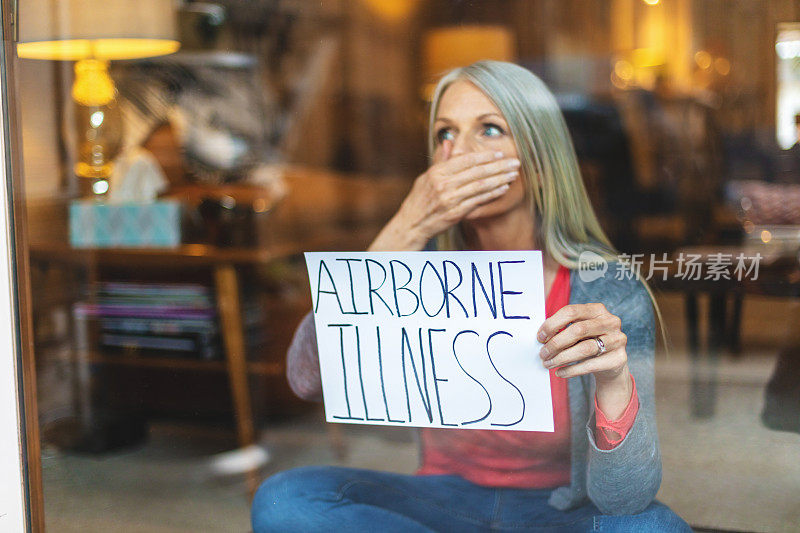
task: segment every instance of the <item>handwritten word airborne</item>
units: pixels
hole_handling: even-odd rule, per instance
[[[422,314],[433,319],[443,314],[447,317],[480,318],[530,320],[530,316],[523,314],[514,314],[512,296],[522,296],[522,290],[512,290],[508,285],[508,274],[511,269],[524,265],[524,260],[488,261],[482,272],[480,266],[471,261],[467,273],[456,262],[446,259],[436,264],[427,260],[417,272],[401,260],[391,260],[384,262],[368,258],[342,257],[334,260],[346,264],[347,276],[342,275],[341,269],[334,269],[341,274],[337,279],[324,259],[319,261],[315,294],[315,313],[319,311],[321,304],[336,305],[342,315],[365,315],[390,316],[399,318]],[[353,277],[367,280],[367,284],[356,284]]]

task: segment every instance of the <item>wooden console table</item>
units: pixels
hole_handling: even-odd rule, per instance
[[[189,244],[174,248],[115,248],[75,249],[66,242],[66,210],[63,205],[29,206],[29,216],[37,223],[29,249],[31,263],[82,269],[90,280],[97,280],[101,268],[121,268],[179,272],[183,269],[205,270],[213,275],[225,361],[180,360],[151,357],[108,357],[94,350],[78,355],[88,362],[154,368],[176,368],[227,372],[233,401],[238,443],[242,447],[253,444],[256,439],[248,377],[250,373],[275,376],[282,373],[284,367],[279,363],[246,360],[241,308],[241,272],[246,269],[264,265],[309,251],[332,250],[363,250],[398,207],[412,182],[402,178],[373,178],[336,174],[325,170],[293,167],[286,170],[283,180],[285,197],[272,205],[265,219],[267,231],[259,234],[259,247],[234,248]],[[193,196],[210,194],[208,190],[191,188],[173,190],[171,196],[191,203]],[[249,204],[252,195],[237,188],[221,187],[214,193],[242,197],[237,199]],[[252,491],[255,478],[251,474],[248,478]]]
[[[300,252],[300,248],[295,246],[264,250],[248,249],[224,249],[201,245],[188,245],[173,249],[76,249],[61,243],[38,244],[31,245],[30,254],[31,262],[57,263],[87,270],[90,281],[96,280],[98,267],[134,267],[138,269],[180,270],[187,268],[207,269],[212,272],[225,361],[173,359],[150,357],[108,357],[94,351],[79,356],[84,357],[91,363],[115,364],[135,366],[227,371],[233,402],[239,446],[246,446],[256,442],[248,378],[249,372],[267,375],[279,375],[282,371],[281,364],[264,362],[247,362],[240,299],[239,268],[266,263]]]

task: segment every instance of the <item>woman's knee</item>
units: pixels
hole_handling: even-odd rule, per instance
[[[320,467],[313,466],[297,468],[277,473],[266,479],[258,489],[253,500],[251,512],[252,525],[255,532],[268,531],[286,531],[294,529],[299,525],[296,521],[320,509],[315,509],[323,504],[328,496],[334,497],[337,489],[336,472],[330,467]]]
[[[639,533],[662,532],[676,533],[693,532],[688,524],[667,506],[660,502],[654,501],[642,512],[635,515],[600,515],[595,517],[594,527],[624,533]]]
[[[651,530],[658,531],[666,531],[678,533],[682,533],[686,532],[691,533],[692,529],[682,518],[666,505],[655,500],[648,509],[650,515],[647,522],[656,526]]]

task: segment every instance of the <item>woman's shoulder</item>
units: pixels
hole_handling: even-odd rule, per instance
[[[647,289],[637,274],[624,264],[617,262],[609,262],[595,268],[583,268],[573,269],[570,276],[571,290],[570,303],[585,303],[602,302],[610,311],[622,307],[627,313],[634,313],[638,314],[644,311],[652,310],[652,303]]]
[[[628,336],[629,358],[639,354],[652,355],[652,348],[655,337],[655,310],[649,293],[643,282],[626,267],[617,268],[616,263],[609,263],[606,271],[601,274],[597,273],[593,276],[581,275],[581,271],[572,269],[571,276],[570,303],[576,304],[585,303],[602,303],[610,312],[621,319],[623,332]]]

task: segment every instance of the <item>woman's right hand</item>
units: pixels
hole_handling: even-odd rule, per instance
[[[458,223],[474,209],[504,194],[514,180],[518,177],[520,164],[519,160],[495,151],[474,151],[450,157],[453,142],[445,141],[438,152],[440,158],[424,173],[417,178],[397,213],[383,229],[369,247],[368,251],[414,251],[423,249],[430,239]]]

